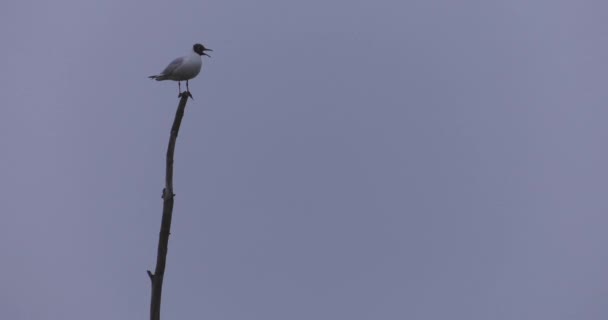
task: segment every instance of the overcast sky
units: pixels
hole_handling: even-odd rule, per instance
[[[247,320],[374,319],[552,320],[567,319],[608,319],[608,195],[607,63],[608,5],[605,1],[528,0],[302,1],[261,0],[257,1],[5,0],[0,3],[0,106],[0,255],[0,319],[17,320],[148,319],[150,286],[145,270],[154,268],[161,214],[166,145],[177,102],[177,83],[147,80],[198,42],[214,50],[190,88],[195,99],[188,102],[175,154],[175,206],[162,306],[163,319]]]

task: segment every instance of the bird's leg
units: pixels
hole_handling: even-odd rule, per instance
[[[185,93],[187,93],[188,96],[193,99],[193,97],[189,90],[189,84],[188,80],[186,80],[186,84],[187,90]]]
[[[182,82],[178,81],[178,92],[179,90],[178,95],[178,97],[181,97],[181,83]]]

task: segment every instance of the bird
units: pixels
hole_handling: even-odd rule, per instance
[[[178,81],[178,90],[179,92],[178,97],[182,97],[181,86],[181,81],[186,81],[186,92],[191,96],[189,91],[188,80],[192,79],[198,75],[202,66],[202,56],[204,55],[210,57],[206,52],[212,50],[199,43],[193,45],[192,50],[189,55],[179,57],[173,60],[160,74],[149,76],[149,78],[159,81],[168,80]]]

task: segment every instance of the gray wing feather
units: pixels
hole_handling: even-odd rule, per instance
[[[173,71],[183,63],[184,59],[184,57],[179,57],[174,60],[161,72],[160,76],[166,76],[170,75]]]
[[[179,57],[181,58],[177,58],[170,63],[161,73],[157,75],[149,76],[149,78],[154,79],[158,81],[167,80],[171,74],[172,73],[183,63],[184,59],[184,57]]]

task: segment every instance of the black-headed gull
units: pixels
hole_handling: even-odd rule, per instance
[[[205,47],[201,44],[198,43],[193,45],[192,50],[189,55],[177,58],[170,63],[160,74],[151,76],[148,77],[158,81],[169,80],[178,81],[178,86],[179,96],[181,96],[181,81],[186,81],[187,92],[189,93],[188,80],[192,79],[198,75],[202,66],[202,60],[201,56],[204,55],[211,57],[204,51],[214,51]]]

